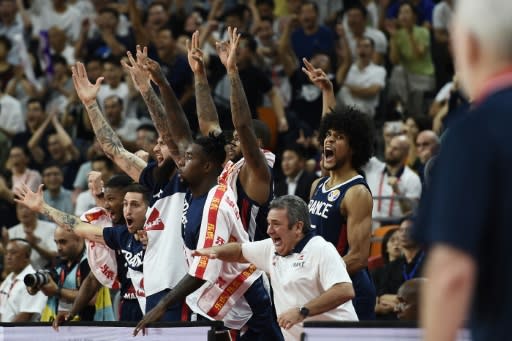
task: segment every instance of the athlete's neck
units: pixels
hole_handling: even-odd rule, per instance
[[[342,169],[344,168],[336,170],[330,171],[330,178],[325,185],[329,188],[336,185],[343,183],[352,178],[358,175],[358,172],[354,169],[353,168],[347,169]]]
[[[217,185],[217,176],[219,175],[212,175],[214,174],[206,176],[201,182],[200,182],[194,185],[190,185],[189,187],[193,198],[202,196],[203,195],[207,194],[210,189],[216,185]]]

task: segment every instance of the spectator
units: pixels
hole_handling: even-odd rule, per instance
[[[46,100],[47,105],[46,105],[48,112],[56,111],[60,113],[63,113],[74,94],[72,81],[70,74],[69,66],[66,59],[62,56],[58,55],[51,55],[51,61],[53,69],[53,74],[47,78],[44,91],[43,89],[43,96]]]
[[[15,77],[15,66],[8,59],[8,55],[12,48],[12,44],[11,40],[4,35],[0,35],[0,91],[5,92],[7,85],[11,79]]]
[[[22,184],[26,184],[30,188],[33,190],[37,190],[37,189],[42,182],[41,174],[38,171],[28,168],[29,160],[28,150],[21,146],[13,146],[10,150],[6,168],[10,169],[12,173],[12,190]]]
[[[286,195],[272,201],[267,219],[269,238],[261,241],[242,243],[231,243],[206,249],[195,250],[195,256],[204,256],[225,261],[246,263],[251,262],[268,274],[273,288],[278,321],[286,340],[299,340],[302,329],[300,324],[304,321],[358,321],[352,301],[354,297],[354,290],[344,262],[332,244],[327,242],[321,236],[316,236],[311,229],[307,206],[304,201],[295,196]],[[303,276],[295,271],[288,271],[298,259],[302,271],[309,272],[311,276]],[[300,262],[305,254],[309,257],[307,262]]]
[[[13,41],[17,34],[18,35],[22,36],[24,32],[25,27],[21,17],[18,13],[17,7],[16,0],[2,0],[0,3],[0,35],[5,36],[12,41]]]
[[[358,2],[345,10],[345,15],[347,19],[347,28],[346,33],[348,44],[354,61],[359,57],[359,52],[358,45],[361,39],[366,38],[370,38],[373,42],[373,49],[372,53],[369,57],[375,64],[380,65],[384,63],[388,47],[388,42],[384,33],[377,29],[367,26],[368,18],[368,12],[365,6]]]
[[[430,34],[428,29],[416,25],[416,20],[417,16],[415,8],[410,2],[403,2],[400,6],[398,19],[401,28],[397,30],[395,23],[389,22],[386,28],[390,36],[390,61],[395,65],[390,81],[391,93],[399,96],[403,103],[406,103],[406,107],[408,112],[415,115],[424,114],[423,102],[425,93],[434,90],[434,67],[432,62],[430,44]]]
[[[383,267],[381,271],[373,273],[377,292],[377,303],[375,308],[378,318],[388,320],[397,318],[394,312],[395,307],[398,302],[397,295],[399,289],[402,284],[408,280],[421,276],[425,257],[425,251],[415,242],[411,238],[411,229],[413,222],[411,218],[405,218],[400,225],[398,232],[399,241],[403,255]]]
[[[7,139],[11,139],[15,134],[23,132],[25,129],[23,115],[21,111],[21,105],[19,101],[15,98],[3,92],[0,92],[0,134],[2,140]],[[0,47],[1,45],[1,39],[0,41]]]
[[[376,109],[379,103],[380,94],[386,84],[386,71],[383,67],[376,65],[371,61],[374,54],[375,48],[375,42],[369,37],[364,37],[357,40],[357,59],[350,68],[344,82],[340,82],[343,86],[338,93],[337,97],[340,102],[346,105],[355,107],[374,118]]]
[[[318,5],[312,1],[304,1],[301,5],[298,17],[300,25],[291,35],[291,43],[294,53],[300,61],[304,58],[311,59],[315,51],[323,51],[327,54],[330,55],[334,54],[334,45],[335,37],[331,29],[323,25],[318,25]]]
[[[46,298],[41,292],[32,297],[27,291],[23,282],[26,275],[35,273],[35,270],[30,263],[31,248],[27,241],[20,239],[10,240],[7,245],[6,252],[6,265],[11,271],[7,277],[0,286],[0,312],[1,322],[25,322],[38,321],[45,304]]]
[[[57,251],[59,258],[56,266],[51,270],[54,275],[48,276],[48,283],[41,286],[27,286],[27,289],[31,295],[41,292],[47,297],[46,307],[43,312],[41,317],[41,321],[52,321],[59,312],[65,312],[69,310],[73,303],[84,278],[86,278],[90,271],[85,248],[84,240],[75,234],[73,231],[58,225],[53,236],[57,246]],[[86,308],[77,313],[81,321],[93,321],[95,313],[95,308],[94,304],[89,304]]]
[[[306,153],[303,147],[299,145],[290,145],[283,149],[281,164],[281,168],[285,179],[276,182],[275,189],[275,197],[285,195],[296,195],[308,203],[309,199],[311,186],[316,177],[315,175],[310,173],[305,170]]]
[[[400,219],[405,215],[410,213],[419,199],[421,194],[421,183],[420,179],[406,164],[409,148],[409,143],[407,137],[403,135],[399,135],[392,138],[389,145],[386,149],[385,156],[385,163],[376,163],[375,167],[366,170],[366,175],[369,187],[373,195],[374,204],[372,216],[374,220],[374,228],[378,227],[380,223],[392,223]]]
[[[74,209],[71,198],[72,194],[70,190],[63,188],[63,180],[64,174],[59,164],[54,162],[50,162],[44,166],[42,170],[44,188],[44,199],[54,207],[67,213],[73,213]],[[42,219],[47,220],[47,217],[41,216]]]
[[[415,21],[419,26],[423,26],[427,28],[430,28],[432,24],[432,18],[434,6],[435,1],[431,0],[410,0],[410,4],[415,10],[418,13]],[[381,9],[385,14],[388,20],[393,20],[400,16],[400,7],[407,0],[397,0],[393,1],[384,1],[383,3],[387,2],[390,4]]]
[[[153,150],[157,142],[158,134],[154,126],[150,123],[142,123],[136,130],[136,146],[138,150],[143,150],[151,155],[152,159],[154,159]]]
[[[381,253],[384,263],[387,264],[397,259],[402,255],[402,251],[400,245],[400,238],[398,228],[392,228],[386,232],[382,239],[382,246]]]
[[[33,212],[21,204],[16,204],[16,214],[20,223],[14,226],[8,230],[9,239],[20,238],[24,238],[31,247],[30,264],[37,270],[44,268],[45,266],[54,261],[57,251],[56,245],[54,239],[55,224],[45,221],[37,219],[37,213]]]
[[[107,157],[103,155],[94,158],[91,162],[91,172],[99,172],[102,183],[106,183],[115,173],[115,168],[112,160]],[[91,191],[89,186],[89,190],[81,192],[78,196],[76,202],[74,213],[75,215],[80,216],[85,212],[92,208],[97,206],[96,204],[96,200]],[[91,180],[91,173],[90,171],[88,178],[88,182],[92,181]]]
[[[33,17],[33,23],[39,23],[35,25],[34,32],[37,35],[40,29],[42,31],[48,31],[52,26],[56,26],[66,32],[67,37],[71,42],[75,42],[79,37],[81,21],[81,17],[82,15],[75,5],[71,4],[66,0],[51,0],[46,6],[42,5],[39,19]]]
[[[416,141],[416,145],[418,158],[418,166],[415,170],[422,180],[424,179],[424,172],[425,166],[430,159],[436,155],[440,146],[440,140],[436,133],[431,130],[424,130],[418,134]]]
[[[110,57],[103,62],[103,67],[104,83],[102,84],[98,93],[98,102],[101,108],[104,108],[105,99],[110,96],[115,95],[122,99],[123,107],[123,112],[127,112],[127,105],[130,99],[129,90],[127,83],[123,79],[123,71],[120,62],[120,58]]]
[[[407,164],[414,169],[418,163],[416,147],[416,140],[418,135],[421,131],[428,130],[432,129],[432,123],[431,119],[427,116],[423,115],[413,115],[408,117],[404,121],[404,132],[408,138],[410,147],[408,157]]]
[[[52,26],[48,31],[48,37],[50,48],[50,53],[53,55],[57,55],[63,57],[66,61],[68,65],[75,65],[75,50],[74,46],[69,43],[66,37],[66,33],[61,29],[56,26]]]
[[[116,132],[124,143],[127,142],[131,143],[135,142],[136,138],[136,130],[140,123],[138,119],[134,117],[127,117],[123,109],[123,100],[116,95],[111,95],[106,97],[103,104],[104,110],[105,115],[108,121],[111,126]]]
[[[435,68],[436,89],[439,89],[453,78],[454,70],[450,47],[450,29],[453,7],[453,0],[442,0],[435,5],[433,13],[433,23],[434,43],[432,51],[433,53],[433,60]]]
[[[419,298],[424,285],[428,285],[425,278],[415,278],[407,281],[402,284],[399,289],[397,295],[397,299],[398,303],[395,307],[395,311],[399,320],[408,321],[419,321]]]

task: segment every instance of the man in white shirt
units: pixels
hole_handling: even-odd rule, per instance
[[[18,204],[16,206],[16,211],[17,217],[20,223],[8,229],[9,239],[22,238],[26,240],[31,248],[30,264],[36,269],[41,269],[48,263],[53,261],[57,254],[57,248],[54,239],[55,224],[38,219],[37,218],[37,214],[22,205]]]
[[[30,264],[31,247],[27,241],[18,239],[13,239],[7,244],[5,257],[6,265],[12,271],[2,283],[0,286],[0,322],[27,322],[37,320],[46,303],[46,296],[40,292],[32,297],[27,291],[23,280],[26,275],[35,273],[35,269]]]
[[[311,229],[307,204],[297,196],[286,195],[272,201],[267,219],[270,238],[256,242],[232,243],[194,251],[194,256],[204,256],[225,261],[246,263],[250,262],[268,274],[274,291],[274,298],[278,320],[286,340],[299,340],[302,332],[302,322],[316,320],[329,321],[358,321],[351,299],[355,296],[354,290],[343,260],[333,245],[314,233]]]
[[[398,220],[405,215],[411,212],[420,197],[422,188],[421,181],[418,175],[410,168],[406,165],[409,149],[410,148],[408,138],[404,135],[399,135],[392,138],[385,150],[385,162],[383,163],[375,159],[368,163],[363,170],[365,171],[367,182],[373,195],[374,202],[372,216],[374,220],[373,228],[378,227],[382,223],[390,223]]]
[[[338,100],[348,106],[353,106],[373,117],[375,114],[375,110],[379,102],[379,95],[381,91],[385,86],[386,78],[386,71],[384,67],[374,64],[372,60],[375,50],[375,43],[370,37],[363,37],[357,41],[357,53],[358,57],[357,61],[352,64],[345,79],[344,85],[338,93]]]

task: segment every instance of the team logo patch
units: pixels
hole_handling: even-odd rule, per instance
[[[340,195],[340,191],[337,189],[336,189],[332,191],[328,194],[328,201],[332,202],[338,199]]]

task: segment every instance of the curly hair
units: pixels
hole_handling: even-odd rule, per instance
[[[373,153],[373,146],[375,133],[373,124],[370,119],[369,116],[352,107],[337,107],[323,117],[320,123],[319,134],[319,139],[323,144],[329,129],[346,135],[348,139],[348,143],[352,150],[352,157],[351,164],[354,169],[359,170],[368,162]]]
[[[203,152],[207,160],[211,161],[217,164],[221,167],[225,160],[226,156],[225,148],[224,148],[227,143],[224,134],[214,135],[214,133],[211,133],[207,136],[200,136],[193,142],[201,147]]]

